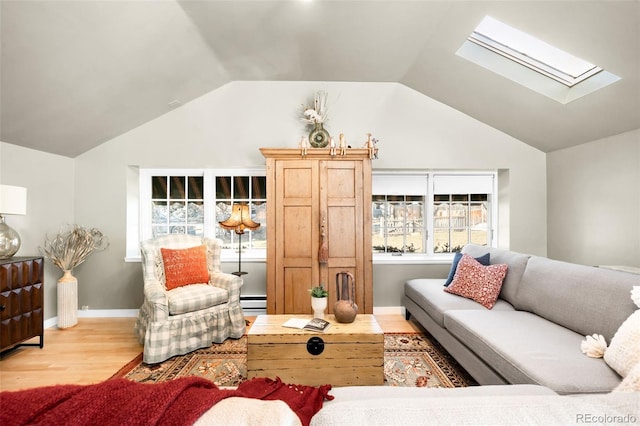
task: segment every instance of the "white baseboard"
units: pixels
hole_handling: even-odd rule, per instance
[[[52,328],[57,326],[57,317],[52,317],[54,318],[50,318],[44,321],[44,329]]]
[[[78,310],[78,318],[135,318],[138,314],[138,309],[107,309],[103,310]],[[390,306],[388,307],[374,307],[373,311],[374,315],[405,315],[405,308],[402,306]],[[55,327],[57,326],[57,316],[44,321],[44,329]],[[266,311],[259,309],[245,309],[245,315],[257,315],[266,314]]]
[[[78,310],[78,318],[133,318],[137,317],[138,313],[138,309],[107,309],[103,310]],[[48,319],[44,321],[44,329],[56,327],[58,323],[57,317],[53,317]]]
[[[78,310],[78,318],[133,318],[137,317],[139,309],[115,309],[113,310]]]
[[[403,306],[387,306],[383,307],[374,307],[373,310],[373,314],[376,315],[402,315],[404,318],[405,312],[405,307]]]

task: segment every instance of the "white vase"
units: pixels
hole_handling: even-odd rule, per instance
[[[324,319],[324,313],[327,307],[327,297],[317,298],[319,297],[311,297],[311,304],[314,318]]]
[[[72,270],[65,270],[63,275],[57,282],[57,310],[58,328],[62,329],[72,327],[76,325],[78,321],[78,307],[77,284],[77,279],[72,274]]]

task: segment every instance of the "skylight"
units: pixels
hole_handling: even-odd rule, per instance
[[[603,70],[602,68],[574,56],[517,29],[509,26],[491,17],[487,16],[467,39],[473,42],[556,80],[570,87]]]
[[[471,34],[456,54],[465,58],[529,88],[563,103],[567,103],[619,80],[618,77],[587,61],[570,54],[539,39],[488,16],[487,15]],[[553,82],[563,84],[558,88]]]

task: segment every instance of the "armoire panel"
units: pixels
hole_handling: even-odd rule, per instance
[[[285,286],[284,284],[285,295],[284,299],[285,305],[285,312],[290,313],[311,313],[310,296],[309,290],[312,286],[312,268],[285,268],[284,278]]]
[[[355,257],[358,244],[357,237],[359,231],[356,227],[355,207],[330,207],[328,213],[328,238],[329,258],[340,257]]]
[[[329,168],[327,174],[329,193],[329,197],[355,198],[356,188],[356,177],[354,174],[355,170],[353,168],[349,169],[339,168]]]
[[[311,180],[312,169],[307,167],[308,168],[287,168],[283,170],[283,198],[307,198],[311,199],[313,194],[312,179]]]
[[[283,231],[283,240],[288,242],[283,247],[283,253],[285,258],[292,257],[297,257],[310,258],[312,255],[312,212],[310,206],[285,207],[283,210],[283,221],[282,225]]]

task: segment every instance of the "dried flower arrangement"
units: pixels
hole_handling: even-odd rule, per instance
[[[94,228],[88,229],[78,225],[72,225],[69,230],[64,230],[57,234],[53,239],[45,238],[44,246],[39,248],[44,256],[63,271],[70,271],[85,261],[87,257],[95,251],[105,250],[109,245],[108,238],[100,231]]]
[[[310,125],[314,125],[317,123],[324,123],[327,118],[327,103],[328,95],[326,91],[319,91],[315,94],[312,108],[303,106],[302,120]]]

